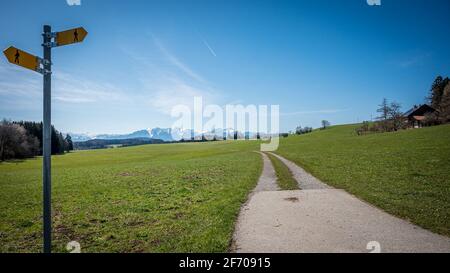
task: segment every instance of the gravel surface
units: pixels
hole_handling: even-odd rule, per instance
[[[263,156],[264,165],[262,174],[254,191],[254,192],[269,191],[276,191],[280,190],[280,189],[277,183],[277,178],[276,173],[272,164],[269,157],[265,154],[261,152],[262,158]]]
[[[234,252],[241,253],[369,253],[373,250],[371,246],[380,247],[380,253],[441,253],[439,252],[450,253],[450,238],[434,234],[408,222],[392,216],[358,199],[342,190],[330,189],[324,190],[261,192],[254,194],[249,202],[242,211],[237,224],[235,236]]]
[[[276,154],[272,153],[269,153],[275,156],[279,159],[289,168],[292,173],[294,177],[298,182],[301,190],[324,189],[330,189],[331,187],[325,184],[304,170],[294,163]]]
[[[264,169],[258,185],[249,198],[248,202],[242,207],[236,226],[231,251],[239,253],[369,253],[374,251],[384,253],[450,253],[450,238],[435,234],[401,219],[395,217],[357,198],[342,190],[333,189],[312,176],[293,163],[277,155],[290,169],[301,186],[302,190],[298,191],[278,191],[275,172],[269,159],[266,155],[262,154],[264,161]]]

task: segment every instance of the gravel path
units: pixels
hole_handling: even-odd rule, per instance
[[[294,163],[276,154],[272,153],[270,153],[279,159],[289,168],[292,173],[294,177],[298,182],[301,190],[324,189],[330,189],[331,187],[323,183],[319,180]]]
[[[241,253],[368,253],[374,251],[385,253],[441,253],[450,253],[450,238],[438,235],[389,214],[369,204],[362,201],[342,190],[333,189],[312,176],[290,161],[278,156],[291,170],[303,190],[298,191],[277,191],[276,176],[269,158],[263,154],[264,164],[264,170],[258,185],[251,195],[247,203],[242,207],[236,226],[231,251]]]
[[[240,215],[235,236],[235,244],[234,251],[238,253],[368,253],[372,251],[371,245],[378,246],[381,253],[450,253],[450,238],[434,234],[410,223],[390,215],[358,199],[342,190],[330,189],[324,190],[261,192],[255,194]]]
[[[277,181],[276,173],[272,164],[269,158],[266,154],[262,153],[259,153],[262,155],[264,163],[263,170],[262,174],[255,189],[254,188],[254,192],[269,191],[276,191],[280,190],[280,189],[276,181]]]

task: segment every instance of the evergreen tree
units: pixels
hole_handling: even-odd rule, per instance
[[[71,136],[68,134],[67,134],[65,139],[66,145],[66,151],[69,152],[74,150],[73,143]]]
[[[59,133],[58,137],[59,147],[58,154],[64,154],[67,145],[63,136],[62,133]]]
[[[39,155],[42,155],[43,131],[43,126],[42,122],[35,122],[25,121],[13,122],[3,121],[0,125],[5,128],[10,131],[8,126],[14,125],[20,129],[24,134],[13,139],[19,139],[19,141],[13,142],[17,144],[7,146],[14,152],[9,155],[9,158],[22,158]],[[51,140],[52,154],[62,154],[66,151],[66,147],[73,151],[73,143],[70,136],[65,138],[52,126]],[[21,147],[15,147],[20,144]]]
[[[449,107],[450,102],[448,97],[450,92],[449,89],[450,80],[447,76],[444,80],[444,77],[438,76],[432,85],[429,98],[429,102],[433,108],[437,110],[434,116],[435,116],[436,123],[445,123],[450,121],[449,117],[450,105]]]
[[[64,153],[64,146],[65,148],[64,142],[64,138],[63,138],[61,133],[59,133],[52,125],[51,130],[51,147],[52,151],[51,151],[53,155],[62,154]]]
[[[440,116],[441,122],[446,123],[450,122],[450,81],[445,87],[443,93],[443,94],[440,105]]]
[[[440,76],[438,76],[433,83],[430,92],[429,101],[432,107],[436,109],[440,109],[439,108],[443,93],[443,85],[444,81],[442,77]]]

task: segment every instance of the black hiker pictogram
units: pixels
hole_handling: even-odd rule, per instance
[[[19,61],[20,55],[20,54],[18,50],[16,50],[15,58],[14,62],[18,64],[20,64],[20,59]]]
[[[79,42],[78,37],[78,35],[77,28],[74,32],[74,42]]]

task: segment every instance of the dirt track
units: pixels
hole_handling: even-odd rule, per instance
[[[450,239],[430,232],[403,220],[390,215],[362,201],[342,190],[333,189],[315,178],[293,163],[278,156],[290,169],[302,189],[298,191],[279,191],[273,190],[276,179],[271,163],[267,156],[263,155],[265,167],[260,182],[247,203],[242,209],[238,219],[234,236],[233,251],[241,253],[341,253],[349,252],[356,253],[367,253],[378,250],[383,253],[445,252],[450,253]]]

